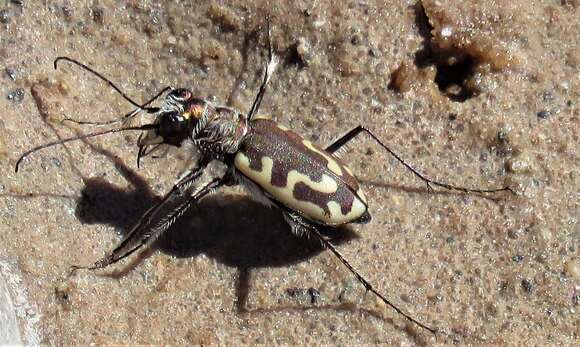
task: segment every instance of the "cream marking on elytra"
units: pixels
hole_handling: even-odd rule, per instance
[[[316,182],[312,180],[309,176],[303,174],[296,170],[293,170],[288,173],[287,180],[287,187],[281,188],[287,191],[293,191],[296,184],[300,182],[304,183],[313,190],[318,192],[330,194],[336,192],[338,188],[337,182],[331,177],[325,174],[322,174],[320,182]]]
[[[328,201],[327,205],[333,220],[344,222],[345,221],[350,221],[355,220],[364,214],[367,209],[366,205],[360,200],[355,198],[353,201],[350,211],[346,214],[343,214],[340,204],[334,201]]]
[[[316,148],[311,142],[307,140],[302,140],[303,144],[310,150],[319,154],[324,157],[327,161],[327,165],[328,169],[332,171],[334,173],[339,176],[342,176],[343,174],[341,167],[332,157]],[[351,174],[351,176],[355,176],[353,175]]]
[[[274,206],[271,197],[262,189],[255,183],[243,175],[236,172],[235,174],[236,180],[238,180],[253,200],[265,206],[270,207]]]
[[[280,129],[284,131],[290,131],[290,130],[287,126],[280,124],[276,124],[276,126]]]
[[[349,167],[345,165],[344,167],[347,172],[348,173],[352,176],[354,177],[354,174]]]
[[[258,183],[265,190],[286,205],[298,211],[301,211],[309,217],[332,225],[336,225],[351,221],[359,217],[366,211],[366,207],[359,199],[355,198],[351,210],[348,214],[343,215],[340,209],[340,204],[333,201],[329,202],[334,204],[332,210],[328,204],[330,213],[329,213],[315,203],[296,199],[293,194],[294,187],[300,182],[304,183],[310,188],[316,191],[329,194],[335,193],[338,189],[338,184],[333,178],[327,175],[323,174],[320,182],[315,182],[309,177],[295,170],[290,171],[287,175],[287,182],[286,187],[276,187],[271,184],[271,180],[273,165],[273,160],[265,156],[261,158],[262,169],[261,171],[250,169],[250,159],[242,152],[238,152],[235,157],[235,164],[237,169],[252,180]],[[334,206],[339,206],[337,210]]]
[[[364,194],[362,189],[358,189],[356,193],[360,200],[366,205],[368,205],[366,197]]]

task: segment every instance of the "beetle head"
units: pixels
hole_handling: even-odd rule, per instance
[[[176,146],[180,146],[186,139],[192,137],[192,133],[200,119],[203,115],[205,107],[205,101],[200,99],[194,98],[190,89],[174,89],[166,96],[163,104],[157,113],[155,122],[156,128],[150,131],[143,137],[139,141],[138,146],[144,146],[158,144],[167,144]]]

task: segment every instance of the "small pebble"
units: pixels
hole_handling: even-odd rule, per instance
[[[509,287],[509,282],[507,281],[502,281],[499,285],[498,287],[499,291],[505,293]]]
[[[548,260],[548,256],[544,253],[540,253],[535,256],[535,261],[537,261],[539,263],[545,264],[547,261]]]
[[[311,287],[311,288],[308,289],[308,293],[310,296],[311,305],[312,303],[313,305],[315,304],[319,301],[321,296],[320,292],[316,289]]]
[[[580,279],[580,261],[577,259],[569,259],[571,260],[567,261],[564,267],[564,272],[565,270],[566,274],[573,278]]]
[[[6,76],[13,80],[13,81],[16,80],[16,70],[12,68],[8,67],[6,69],[5,67],[5,72]]]
[[[401,93],[408,92],[411,88],[414,80],[416,80],[416,70],[410,63],[404,62],[391,73],[391,80],[389,84],[389,88]]]
[[[14,102],[19,103],[24,99],[25,92],[24,89],[20,88],[14,90],[7,95],[7,99]]]
[[[530,157],[526,155],[522,155],[516,158],[510,158],[506,163],[506,169],[510,172],[520,174],[528,173],[532,171],[532,165]]]
[[[518,237],[518,231],[514,229],[510,229],[509,231],[508,229],[508,237],[512,239],[517,239]]]
[[[0,23],[4,24],[8,24],[11,20],[13,16],[12,15],[11,11],[7,9],[4,9],[0,10]]]
[[[445,27],[441,28],[441,36],[444,37],[450,37],[453,33],[453,28],[448,26],[443,26]]]
[[[549,118],[551,114],[550,112],[546,110],[542,110],[537,113],[537,117],[540,119],[545,119]]]
[[[312,54],[311,47],[308,41],[303,37],[299,37],[296,43],[296,53],[298,56],[301,62],[306,66],[308,66],[312,59]]]
[[[552,238],[552,233],[549,229],[545,228],[542,228],[539,233],[539,234],[544,241],[550,241]]]
[[[321,294],[320,291],[312,287],[306,290],[301,288],[293,287],[286,289],[286,294],[293,298],[304,300],[305,299],[309,299],[310,303],[313,305],[319,302],[321,298]]]
[[[554,100],[554,96],[551,92],[547,91],[545,91],[541,93],[541,98],[542,96],[543,101],[550,101]]]
[[[293,287],[292,288],[288,288],[286,289],[286,293],[291,297],[296,297],[302,294],[303,292],[303,290],[299,288]]]
[[[95,6],[91,8],[91,12],[93,19],[94,22],[100,24],[104,24],[104,12],[103,8],[96,6]]]
[[[62,164],[58,158],[52,158],[51,160],[53,164],[54,166],[55,164],[55,166],[60,168],[62,165]]]
[[[70,296],[68,288],[62,289],[58,287],[56,288],[55,289],[55,295],[58,301],[61,302],[65,302],[69,300]]]
[[[497,136],[497,138],[500,143],[504,143],[508,141],[509,132],[512,130],[509,128],[505,128],[498,131]]]
[[[72,8],[66,5],[64,5],[61,7],[62,13],[67,21],[71,21],[72,20],[73,12]]]
[[[489,315],[491,317],[497,317],[499,313],[500,309],[496,302],[488,302],[485,306],[485,310],[488,316]]]
[[[531,293],[533,290],[533,285],[532,281],[528,280],[529,279],[525,279],[521,281],[521,285],[525,292],[527,293]]]

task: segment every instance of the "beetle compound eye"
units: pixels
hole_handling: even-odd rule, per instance
[[[180,115],[176,113],[168,113],[160,116],[159,127],[159,134],[163,137],[171,137],[187,131],[187,121]]]
[[[169,94],[174,100],[183,102],[188,100],[191,98],[192,94],[188,89],[180,88],[176,89],[175,89]]]

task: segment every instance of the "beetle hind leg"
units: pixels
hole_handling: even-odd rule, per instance
[[[414,168],[405,160],[392,150],[385,144],[370,130],[363,126],[359,125],[348,132],[325,148],[326,151],[332,153],[336,153],[340,150],[357,136],[363,132],[367,134],[377,143],[398,161],[407,169],[420,179],[425,182],[429,190],[432,190],[432,185],[441,187],[450,190],[460,191],[466,193],[492,193],[504,191],[508,191],[515,195],[515,192],[508,186],[490,189],[468,188],[457,186],[450,184],[433,180],[424,175]]]
[[[291,227],[293,232],[298,235],[305,235],[308,237],[313,237],[320,241],[323,247],[332,252],[340,261],[357,279],[365,288],[367,292],[371,292],[377,297],[401,315],[411,322],[433,334],[437,334],[437,330],[422,323],[403,311],[396,305],[390,301],[382,294],[364,277],[350,263],[340,252],[328,238],[322,234],[318,228],[318,226],[301,216],[291,211],[285,210],[284,215]]]
[[[309,236],[307,225],[310,225],[311,223],[301,216],[297,214],[290,211],[284,211],[283,215],[285,220],[291,229],[292,233],[300,237],[305,236],[303,235]],[[310,226],[313,227],[315,226]]]

